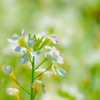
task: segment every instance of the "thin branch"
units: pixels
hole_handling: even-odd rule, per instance
[[[45,71],[35,77],[34,80],[40,76],[40,75],[44,74],[47,70],[45,70]]]
[[[30,93],[26,90],[19,84],[18,84],[24,91],[30,95],[32,94]]]
[[[47,60],[46,58],[33,70],[35,70]]]

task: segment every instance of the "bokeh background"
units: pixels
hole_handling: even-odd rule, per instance
[[[58,43],[59,44],[55,45],[60,52],[61,55],[64,59],[64,64],[59,66],[66,70],[66,76],[53,75],[49,78],[45,76],[43,80],[46,86],[45,89],[48,93],[44,94],[40,87],[38,95],[36,96],[36,100],[100,100],[100,1],[98,0],[0,0],[0,81],[5,75],[5,79],[3,83],[0,83],[0,100],[15,100],[15,98],[6,94],[6,89],[10,87],[14,87],[18,88],[20,92],[19,91],[20,99],[23,100],[29,100],[30,97],[6,75],[4,68],[7,65],[13,66],[14,72],[17,78],[20,82],[23,87],[29,91],[30,91],[31,73],[31,69],[28,64],[24,64],[26,65],[21,64],[19,60],[21,56],[21,54],[17,53],[10,48],[11,44],[7,42],[6,38],[11,38],[12,34],[15,33],[21,35],[21,33],[22,29],[26,29],[26,34],[31,33],[41,33],[41,30],[48,34],[55,33],[58,39]],[[38,65],[44,58],[44,54],[47,52],[44,50],[42,50],[43,55],[40,58],[36,59],[36,65]],[[49,63],[48,61],[41,66],[45,67],[49,66],[50,61]],[[52,42],[49,44],[53,46]]]

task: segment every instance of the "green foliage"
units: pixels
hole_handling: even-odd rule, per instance
[[[33,37],[35,39],[35,43],[33,47],[34,50],[38,50],[40,47],[40,45],[43,40],[43,35],[42,37],[37,39],[35,33]]]

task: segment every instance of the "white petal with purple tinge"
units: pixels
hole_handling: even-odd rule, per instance
[[[50,38],[51,41],[55,44],[59,43],[58,42],[57,38]]]
[[[4,82],[5,78],[4,76],[1,81],[2,82]]]
[[[46,35],[43,31],[41,31],[43,35],[47,37],[47,38],[51,38],[50,37]]]
[[[22,31],[22,35],[25,36],[25,31],[27,30],[23,29]]]
[[[12,36],[12,40],[16,41],[17,40],[21,37],[17,34],[15,32]]]
[[[56,75],[56,73],[54,65],[52,65],[52,69],[55,75]]]
[[[53,62],[57,62],[58,55],[54,54],[53,55],[52,60]]]
[[[65,76],[66,74],[65,70],[62,69],[58,67],[56,67],[56,69],[59,75]]]
[[[43,73],[49,77],[54,73],[50,71],[45,71],[47,72]]]
[[[46,57],[51,61],[53,60],[53,53],[54,52],[50,51],[46,53],[45,56]]]
[[[16,52],[21,52],[21,46],[17,46],[15,49]]]
[[[7,38],[7,41],[11,43],[18,43],[18,42],[11,39]]]
[[[34,88],[36,84],[34,83],[32,83],[31,87]]]
[[[34,45],[35,41],[35,39],[31,38],[29,38],[28,41],[28,47],[30,48]]]
[[[25,64],[28,62],[29,54],[30,53],[25,53],[20,59],[21,62]]]
[[[57,62],[61,64],[65,63],[64,62],[64,59],[60,56],[58,54]]]
[[[44,89],[45,85],[43,83],[42,86],[41,86],[44,93],[46,94],[47,92],[46,93]]]
[[[51,49],[53,48],[49,46],[45,46],[46,49]]]
[[[10,66],[5,66],[5,69],[7,72],[9,74],[13,72],[13,68]]]
[[[38,39],[39,37],[39,39],[44,35],[42,34],[36,34],[36,38]]]
[[[38,51],[34,51],[29,53],[33,56],[39,56],[40,54],[40,52]]]

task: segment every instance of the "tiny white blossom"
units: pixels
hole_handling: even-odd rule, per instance
[[[45,71],[47,69],[43,69],[41,65],[39,68],[34,71],[40,72],[40,73]],[[50,71],[46,71],[44,74],[49,77],[54,73]]]
[[[58,63],[63,64],[64,62],[63,58],[60,56],[60,52],[56,49],[56,47],[45,46],[45,48],[50,49],[50,51],[45,54],[45,57],[49,59],[52,63],[52,67],[54,74],[55,72],[55,75],[57,70],[58,74],[63,76],[67,74],[66,73],[63,69],[58,67],[57,64]],[[55,70],[56,68],[56,72]]]
[[[6,90],[6,91],[8,95],[14,95],[20,92],[19,91],[17,88],[11,88],[11,87]]]

